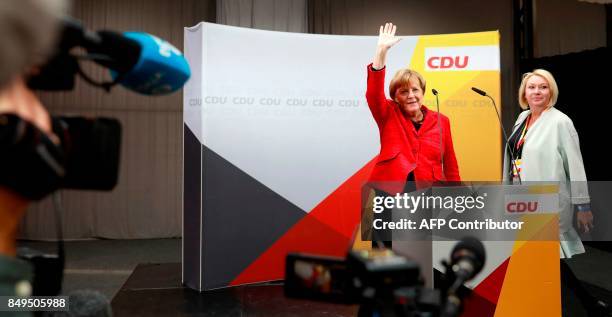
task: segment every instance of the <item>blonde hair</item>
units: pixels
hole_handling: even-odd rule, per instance
[[[525,91],[527,82],[531,77],[536,76],[542,77],[544,79],[548,82],[549,88],[551,93],[549,103],[547,104],[547,108],[554,107],[557,101],[559,92],[557,84],[553,76],[549,71],[542,69],[536,69],[531,72],[525,73],[522,79],[518,94],[519,103],[522,109],[527,110],[529,106],[525,96]]]
[[[413,70],[406,68],[404,68],[397,71],[393,77],[389,85],[389,93],[392,100],[395,100],[395,93],[397,89],[410,83],[410,79],[413,75],[419,80],[420,87],[423,91],[423,95],[425,93],[426,83],[425,79],[423,78],[421,74]]]

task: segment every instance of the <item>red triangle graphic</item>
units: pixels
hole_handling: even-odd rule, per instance
[[[501,264],[484,280],[474,289],[474,292],[485,298],[491,302],[497,304],[501,291],[505,277],[510,257]]]
[[[353,232],[360,220],[361,206],[361,188],[366,182],[374,165],[375,160],[373,159],[342,184],[301,220],[292,227],[263,253],[230,283],[230,286],[265,281],[282,279],[284,275],[285,258],[288,252],[300,252],[324,255],[344,257],[350,245]]]
[[[361,215],[362,188],[367,182],[367,180],[375,164],[375,159],[373,159],[358,171],[358,172],[348,179],[330,195],[316,206],[308,215],[329,226],[347,238],[351,239],[356,226],[359,224]]]
[[[509,262],[509,257],[501,264],[484,280],[475,288],[473,290],[472,296],[465,299],[464,302],[464,309],[461,316],[469,317],[470,316],[494,316],[496,307],[500,294]]]

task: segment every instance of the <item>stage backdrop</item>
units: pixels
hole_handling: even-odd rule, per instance
[[[185,53],[192,68],[192,78],[184,89],[184,159],[183,282],[190,287],[201,290],[284,278],[284,258],[287,252],[295,251],[344,256],[359,220],[361,187],[366,180],[379,150],[378,130],[365,102],[366,66],[373,58],[377,36],[345,36],[290,33],[256,30],[205,23],[185,29]],[[452,133],[462,178],[469,180],[499,180],[501,171],[501,134],[497,118],[489,100],[472,92],[472,86],[486,90],[500,106],[499,33],[491,32],[406,37],[390,51],[387,62],[387,85],[395,70],[409,66],[421,72],[427,80],[426,105],[435,110],[434,88],[440,92],[440,111],[450,117]]]

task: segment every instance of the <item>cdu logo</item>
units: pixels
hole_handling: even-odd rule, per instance
[[[467,67],[469,59],[469,56],[433,56],[428,59],[427,62],[428,67],[432,69],[444,69],[455,68],[462,69]]]
[[[538,210],[538,202],[536,201],[520,201],[516,202],[511,202],[507,203],[506,207],[506,211],[510,213],[528,213],[526,212],[532,213]]]
[[[544,213],[557,213],[559,209],[559,197],[558,193],[541,193],[539,194],[507,194],[504,198],[504,204],[503,206],[505,214],[510,215],[541,214]]]
[[[425,48],[425,67],[426,71],[473,71],[496,70],[500,70],[499,51],[499,47],[495,45],[485,45],[483,46],[468,46],[446,47],[433,47]]]

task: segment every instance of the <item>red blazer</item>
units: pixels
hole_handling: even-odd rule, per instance
[[[418,132],[409,119],[405,118],[396,102],[386,98],[384,91],[385,69],[374,71],[369,64],[368,69],[368,75],[366,97],[370,109],[379,129],[380,136],[381,150],[369,179],[373,186],[392,194],[402,192],[405,185],[408,174],[414,172],[415,181],[460,181],[459,170],[453,146],[449,119],[445,116],[434,111],[429,110],[424,106],[420,106],[427,112],[421,127]],[[441,156],[440,135],[442,139],[443,167],[441,163]],[[441,124],[442,133],[441,134],[438,125],[438,117]]]

